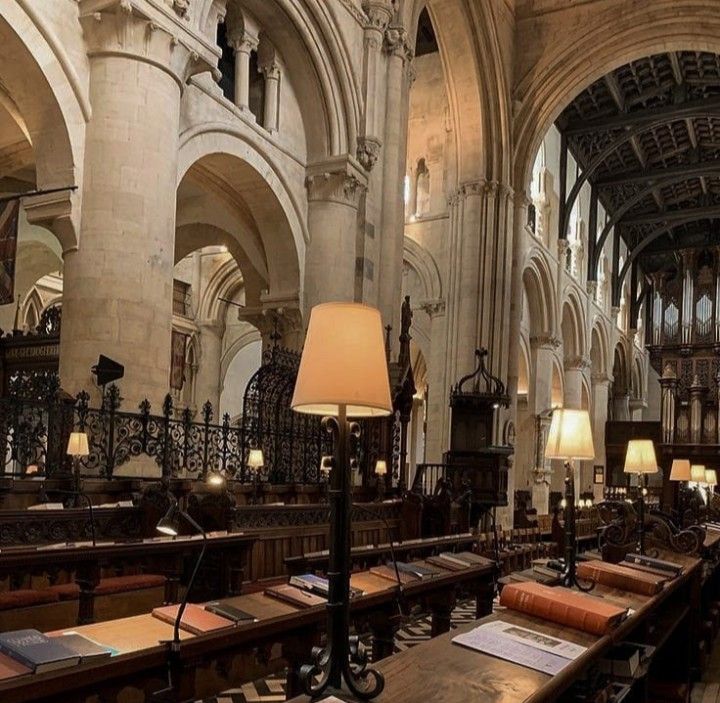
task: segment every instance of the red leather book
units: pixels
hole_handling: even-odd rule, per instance
[[[643,595],[651,596],[659,592],[667,581],[667,577],[636,570],[623,566],[596,560],[577,563],[577,576],[581,579],[585,579],[611,587]]]
[[[228,619],[217,615],[204,609],[201,605],[187,604],[180,623],[180,629],[199,635],[234,627],[234,623]],[[170,605],[155,608],[152,612],[153,616],[169,624],[174,625],[180,605]]]
[[[500,605],[534,616],[596,635],[604,635],[626,616],[627,609],[616,606],[597,598],[560,587],[551,587],[533,582],[509,583],[503,587],[500,598]]]
[[[270,587],[265,590],[265,594],[301,608],[306,608],[327,603],[326,599],[320,596],[301,589],[295,586],[287,584],[278,585]]]

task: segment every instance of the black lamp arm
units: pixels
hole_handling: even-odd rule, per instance
[[[173,645],[174,650],[178,648],[180,643],[180,639],[179,632],[181,620],[185,610],[198,572],[206,551],[207,543],[207,536],[205,530],[184,510],[180,509],[179,514],[189,525],[202,535],[203,542],[201,550],[196,561],[174,624]]]

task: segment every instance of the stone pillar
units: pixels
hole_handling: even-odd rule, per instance
[[[425,455],[427,463],[436,463],[442,461],[443,452],[449,447],[449,413],[447,389],[450,385],[445,376],[446,361],[448,352],[447,345],[447,319],[444,300],[426,302],[422,307],[431,318],[429,359],[426,360],[428,371],[427,413],[425,444]]]
[[[94,110],[86,131],[81,231],[78,249],[65,253],[60,373],[64,388],[71,393],[95,387],[90,371],[100,352],[126,365],[121,390],[128,409],[147,396],[158,411],[169,384],[180,93],[191,73],[210,70],[208,60],[198,60],[206,49],[177,25],[161,26],[156,18],[144,17],[137,6],[120,0],[104,3],[100,12],[80,4],[80,14],[90,65],[89,95]]]
[[[265,80],[264,127],[271,132],[277,132],[279,124],[278,120],[279,114],[279,99],[280,69],[276,61],[272,62],[261,67]]]
[[[610,379],[606,374],[596,373],[591,376],[592,394],[592,427],[595,452],[595,459],[592,465],[603,465],[607,473],[605,441],[605,428],[607,420]],[[589,478],[592,482],[595,503],[603,500],[603,491],[604,485],[596,484],[592,473]],[[605,483],[609,479],[605,473]]]
[[[220,322],[211,320],[206,320],[199,323],[200,333],[200,356],[195,385],[195,399],[197,407],[202,407],[205,402],[209,400],[213,406],[215,419],[219,419],[220,396],[222,391],[220,379],[222,344],[224,332],[224,324]]]
[[[583,374],[585,370],[589,365],[589,360],[584,357],[569,357],[564,359],[564,407],[581,409],[582,405]]]
[[[617,421],[628,421],[631,419],[629,406],[630,396],[626,389],[619,389],[613,393],[613,419]]]
[[[242,35],[232,39],[232,47],[235,53],[235,90],[234,94],[236,107],[244,111],[249,111],[249,89],[250,67],[250,55],[253,50],[257,50],[259,40],[248,33]]]
[[[404,179],[407,155],[407,142],[409,99],[409,90],[413,76],[412,65],[412,54],[404,29],[392,26],[385,31],[384,47],[388,57],[384,131],[382,159],[383,171],[382,176],[383,188],[381,221],[379,231],[380,243],[378,259],[378,304],[385,322],[392,325],[394,330],[399,330],[402,293],[402,266],[404,243],[405,210],[404,201]],[[397,345],[396,335],[391,335],[391,349]]]
[[[332,301],[350,301],[354,299],[356,267],[356,239],[358,224],[358,206],[367,184],[366,175],[353,157],[346,155],[332,158],[308,167],[306,182],[309,200],[308,227],[311,238],[307,248],[305,263],[305,308],[308,320],[311,308],[318,303]]]

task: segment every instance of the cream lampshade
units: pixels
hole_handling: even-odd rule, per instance
[[[705,469],[705,483],[710,486],[714,486],[717,485],[717,474],[715,469]]]
[[[658,466],[654,446],[652,440],[642,439],[629,440],[626,455],[624,469],[625,473],[645,474],[656,473],[658,470]]]
[[[686,459],[674,459],[672,463],[670,478],[671,481],[691,481],[691,468],[690,461]]]
[[[324,303],[312,309],[291,406],[297,412],[320,415],[339,416],[343,406],[348,417],[372,417],[388,415],[392,412],[387,363],[384,345],[381,316],[378,310],[364,305],[352,303]]]
[[[66,453],[71,456],[80,457],[89,455],[88,435],[82,431],[80,432],[72,432],[69,437]]]
[[[385,460],[377,460],[375,467],[375,474],[379,476],[383,476],[387,474],[387,464]]]
[[[247,463],[248,468],[254,469],[256,470],[262,468],[264,465],[264,457],[262,449],[250,449],[249,451]]]
[[[545,454],[546,458],[569,460],[573,459],[588,460],[595,458],[595,453],[589,415],[587,410],[558,408],[554,410],[547,440]]]
[[[691,465],[691,481],[698,483],[705,483],[705,465]]]

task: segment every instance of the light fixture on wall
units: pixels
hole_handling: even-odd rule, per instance
[[[645,529],[645,495],[647,491],[647,475],[658,472],[658,466],[653,441],[648,439],[634,439],[629,440],[625,458],[624,473],[638,474],[639,497],[638,542],[638,549],[640,554],[645,554],[645,545],[644,541]]]
[[[330,475],[330,513],[329,578],[327,646],[313,649],[313,664],[303,667],[300,676],[306,692],[315,699],[330,688],[340,692],[344,681],[348,689],[359,698],[371,699],[384,689],[384,679],[380,673],[367,666],[363,656],[358,656],[362,646],[355,636],[351,645],[349,634],[350,519],[351,500],[350,435],[359,435],[359,426],[347,418],[387,416],[392,409],[381,317],[377,309],[354,303],[326,303],[312,309],[291,406],[297,412],[324,416],[323,427],[334,436],[334,460]]]
[[[560,459],[565,461],[565,495],[564,499],[565,545],[565,568],[562,575],[563,584],[570,587],[576,586],[582,590],[590,590],[589,588],[578,583],[576,572],[575,477],[574,460],[591,460],[595,458],[595,453],[588,410],[579,409],[557,408],[553,413],[547,440],[545,456],[551,459]]]
[[[388,472],[386,460],[381,459],[377,459],[374,472],[377,478],[377,498],[381,503],[384,499],[386,484],[386,476]]]

